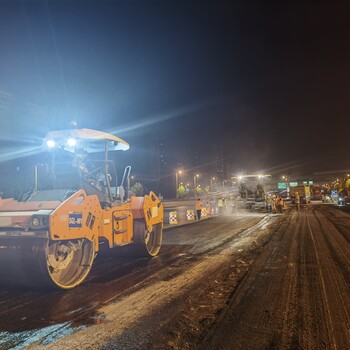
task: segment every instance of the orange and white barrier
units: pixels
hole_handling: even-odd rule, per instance
[[[206,217],[207,215],[207,209],[203,207],[201,211],[201,215],[202,217]]]
[[[177,212],[175,211],[171,212],[169,214],[169,223],[172,224],[178,224],[177,217]]]
[[[194,210],[187,210],[187,220],[194,220],[195,218],[194,214]]]

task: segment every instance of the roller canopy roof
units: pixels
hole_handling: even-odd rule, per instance
[[[73,152],[75,148],[82,148],[88,152],[99,152],[105,150],[105,142],[108,141],[108,148],[111,150],[120,150],[125,151],[129,149],[129,144],[122,139],[114,135],[105,132],[89,129],[70,129],[66,130],[60,130],[48,132],[45,138],[45,141],[52,140],[58,145],[69,151]],[[70,139],[75,139],[78,143],[74,146],[69,146],[67,142]]]

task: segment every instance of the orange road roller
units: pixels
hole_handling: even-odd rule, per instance
[[[49,148],[50,160],[47,164],[42,163],[34,167],[34,189],[20,199],[6,198],[0,200],[0,283],[47,288],[71,289],[82,283],[88,275],[96,256],[102,244],[110,249],[117,249],[122,246],[129,245],[131,254],[137,256],[152,257],[157,255],[161,247],[163,226],[163,205],[153,191],[144,196],[136,196],[130,189],[130,165],[125,168],[122,179],[118,184],[115,162],[109,159],[110,154],[116,155],[114,151],[130,149],[128,143],[112,134],[90,129],[74,129],[48,132],[45,139],[45,147]]]

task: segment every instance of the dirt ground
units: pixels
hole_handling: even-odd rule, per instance
[[[14,327],[0,323],[0,349],[174,349],[264,349],[273,348],[296,349],[347,349],[350,342],[350,215],[335,208],[323,205],[307,205],[298,212],[290,209],[282,215],[271,215],[241,212],[228,216],[218,217],[166,231],[161,255],[150,261],[108,258],[100,259],[86,284],[67,293],[39,294],[16,292],[17,307],[8,307],[6,313],[0,310],[0,316],[8,315]],[[8,293],[4,292],[0,294],[0,306],[12,300]],[[42,320],[38,324],[35,309],[39,309]],[[25,323],[19,328],[20,321]]]

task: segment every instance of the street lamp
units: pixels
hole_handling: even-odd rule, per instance
[[[179,188],[178,183],[178,175],[181,175],[182,173],[182,172],[180,169],[178,172],[177,170],[175,174],[176,186],[176,199],[178,199],[178,186]]]
[[[199,174],[195,174],[194,177],[194,196],[196,196],[197,191],[197,187],[196,180],[199,176]]]

